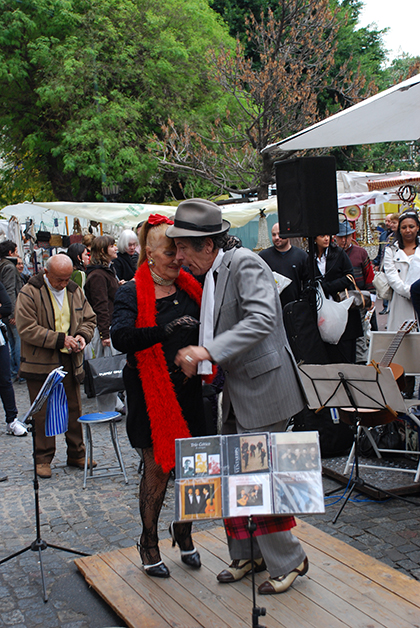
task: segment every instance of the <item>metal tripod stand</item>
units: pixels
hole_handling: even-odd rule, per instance
[[[89,556],[90,554],[76,550],[59,546],[47,542],[41,538],[39,500],[39,484],[36,469],[35,423],[33,418],[33,414],[40,410],[55,386],[64,376],[62,369],[56,369],[51,372],[27,414],[24,420],[30,426],[29,430],[32,434],[33,462],[33,482],[35,501],[36,533],[36,538],[31,544],[1,560],[0,565],[28,551],[38,552],[39,563],[40,567],[44,602],[48,602],[48,597],[46,591],[46,585],[43,565],[42,552],[49,547],[63,551],[76,554],[83,556]]]

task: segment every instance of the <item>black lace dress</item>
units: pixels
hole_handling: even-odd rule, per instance
[[[142,385],[138,373],[135,356],[135,351],[140,351],[161,342],[166,362],[179,404],[192,436],[206,435],[201,380],[199,376],[187,378],[174,363],[175,356],[181,347],[198,344],[198,330],[180,330],[165,339],[164,326],[175,319],[188,314],[199,320],[199,306],[183,291],[178,288],[173,295],[156,300],[157,316],[157,327],[136,329],[135,325],[137,314],[137,296],[134,281],[119,288],[114,305],[114,315],[111,330],[112,341],[115,348],[127,354],[127,364],[124,370],[124,380],[127,396],[127,433],[132,446],[141,449],[152,446],[150,426]],[[168,417],[162,417],[163,422]]]

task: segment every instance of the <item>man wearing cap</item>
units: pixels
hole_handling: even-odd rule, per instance
[[[289,418],[305,407],[297,368],[283,328],[281,306],[271,270],[259,256],[244,248],[224,249],[230,224],[222,219],[221,210],[215,203],[201,199],[191,199],[181,203],[176,212],[173,225],[166,232],[167,236],[175,239],[178,260],[196,275],[205,275],[200,322],[200,346],[189,346],[179,351],[175,361],[187,376],[211,373],[212,364],[221,364],[225,375],[223,402],[223,434],[234,433],[284,431]],[[280,593],[288,589],[297,577],[305,574],[308,569],[308,561],[298,540],[289,531],[295,524],[293,517],[260,517],[253,518],[257,524],[254,552],[256,571],[263,571],[267,566],[270,576],[259,588],[261,594]],[[246,528],[246,516],[225,520],[232,564],[218,575],[219,582],[226,583],[238,581],[251,570],[249,534]]]
[[[336,236],[337,245],[345,251],[349,258],[352,264],[354,277],[357,287],[361,290],[367,290],[373,293],[375,289],[372,282],[374,278],[374,272],[372,263],[366,250],[358,245],[353,240],[353,235],[355,231],[347,220],[339,224],[339,231]],[[367,341],[367,333],[370,325],[365,320],[366,310],[360,310],[363,332],[363,336],[356,338],[356,363],[362,364],[366,363],[368,354]],[[373,314],[371,321],[372,329],[377,330],[376,316]],[[374,294],[372,294],[372,302],[375,298]]]

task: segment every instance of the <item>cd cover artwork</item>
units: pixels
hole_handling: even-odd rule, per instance
[[[176,475],[177,479],[197,477],[201,477],[209,475],[220,475],[221,471],[221,440],[220,436],[209,436],[207,437],[202,437],[183,439],[178,439],[175,441],[176,451]]]
[[[221,478],[208,478],[185,480],[177,480],[175,484],[175,500],[176,520],[182,520],[216,519],[222,517],[222,511]]]
[[[273,471],[290,473],[308,471],[317,471],[321,472],[321,461],[318,432],[313,431],[311,432],[297,432],[271,433],[272,449]]]
[[[321,474],[316,471],[314,472],[302,472],[298,474],[278,473],[273,473],[274,511],[279,514],[325,513],[323,487]]]
[[[242,435],[233,435],[223,437],[225,455],[228,467],[228,475],[259,473],[269,472],[270,467],[269,444],[269,433],[247,433]]]
[[[225,500],[224,509],[223,513],[225,517],[246,516],[260,514],[272,514],[272,508],[270,476],[269,472],[264,474],[257,474],[237,476],[229,476],[225,478],[225,490],[229,499]]]

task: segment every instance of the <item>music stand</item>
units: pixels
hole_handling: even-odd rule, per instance
[[[35,498],[36,538],[30,545],[8,556],[0,561],[0,565],[30,550],[38,553],[43,592],[43,598],[45,603],[49,600],[46,592],[46,586],[42,558],[42,551],[49,547],[63,551],[76,554],[83,556],[90,556],[87,553],[49,543],[41,538],[39,503],[39,484],[36,469],[35,425],[33,415],[40,410],[57,384],[67,375],[62,366],[50,372],[33,403],[21,421],[30,425],[29,430],[32,434],[33,457],[34,469],[34,478],[33,482]]]
[[[300,364],[299,368],[303,385],[308,399],[308,408],[318,410],[325,408],[336,408],[353,411],[354,415],[351,422],[355,430],[354,441],[354,455],[355,473],[349,482],[350,489],[344,501],[331,523],[335,524],[351,496],[355,488],[366,487],[417,506],[420,505],[405,498],[365,482],[359,475],[359,435],[363,420],[362,410],[372,410],[387,411],[396,418],[398,412],[405,413],[406,408],[390,367],[379,367],[375,365],[334,364],[324,365],[312,365]]]
[[[259,607],[256,605],[255,582],[255,571],[254,556],[253,539],[253,535],[257,528],[257,526],[253,519],[251,514],[248,518],[247,528],[250,535],[250,551],[251,559],[252,595],[253,599],[252,618],[252,628],[266,628],[259,623],[259,617],[266,615],[266,607]]]

